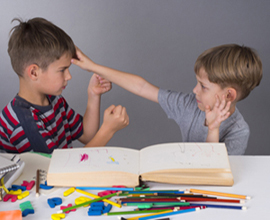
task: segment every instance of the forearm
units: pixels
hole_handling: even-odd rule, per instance
[[[158,87],[155,86],[151,84],[143,78],[137,75],[120,71],[107,67],[97,64],[96,64],[92,66],[92,71],[96,73],[102,77],[121,87],[134,94],[150,100],[156,102],[158,102]]]
[[[219,129],[217,128],[215,129],[208,129],[208,136],[207,134],[206,142],[217,142],[215,143],[219,142]]]
[[[95,135],[84,147],[96,147],[105,146],[113,136],[114,134],[114,132],[106,128],[106,126],[101,126],[101,127]]]
[[[79,140],[83,143],[85,144],[92,140],[93,138],[96,134],[99,128],[100,120],[100,95],[93,95],[88,97],[87,107],[83,118],[83,134]]]

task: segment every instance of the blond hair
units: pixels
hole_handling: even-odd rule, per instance
[[[197,75],[199,71],[203,67],[208,75],[208,78],[210,82],[218,84],[223,88],[228,87],[232,87],[237,90],[238,96],[237,102],[247,97],[254,88],[259,85],[262,77],[262,63],[259,57],[255,51],[249,47],[241,46],[234,44],[230,44],[226,45],[223,45],[208,49],[201,54],[197,59],[195,63],[194,70]]]

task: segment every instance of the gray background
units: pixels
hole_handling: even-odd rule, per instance
[[[270,91],[269,86],[270,81],[269,77],[270,31],[269,25],[270,21],[270,1],[266,0],[253,1],[249,0],[129,0],[82,0],[78,1],[64,0],[51,1],[29,0],[15,0],[9,1],[1,0],[0,15],[0,26],[1,30],[0,39],[0,72],[1,76],[0,89],[0,106],[1,110],[18,92],[18,77],[12,70],[7,52],[8,36],[10,30],[16,23],[11,24],[11,20],[16,17],[27,19],[35,17],[43,17],[59,26],[71,36],[77,46],[96,62],[114,68],[140,75],[159,87],[178,91],[191,92],[196,83],[193,67],[196,59],[204,50],[217,45],[231,43],[243,44],[256,49],[262,59],[264,75],[260,85],[244,100],[239,103],[238,107],[250,126],[251,134],[246,155],[259,155],[270,154],[269,137],[270,133],[269,124]],[[120,104],[126,107],[130,117],[130,126],[118,132],[107,145],[113,145],[139,149],[148,145],[164,142],[181,141],[180,131],[174,121],[168,119],[158,104],[145,100],[130,93],[113,84],[113,89],[102,97],[101,115],[110,104]],[[70,67],[72,78],[63,94],[69,103],[77,112],[84,114],[87,97],[87,87],[91,74],[81,70],[75,66]],[[76,146],[81,146],[77,141]]]

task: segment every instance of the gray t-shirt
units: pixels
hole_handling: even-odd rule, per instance
[[[169,119],[173,119],[177,123],[180,128],[183,142],[205,142],[207,137],[208,129],[204,124],[205,120],[205,112],[201,111],[198,107],[196,99],[194,94],[186,94],[179,92],[172,92],[174,91],[159,89],[158,99],[159,103],[167,115]],[[219,141],[225,143],[229,155],[239,155],[244,154],[247,147],[250,132],[248,124],[245,121],[243,117],[237,108],[236,108],[234,113],[227,119],[221,123],[219,131]]]

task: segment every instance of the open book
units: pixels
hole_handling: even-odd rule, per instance
[[[226,146],[222,143],[167,143],[146,147],[140,150],[126,148],[116,147],[79,148],[73,149],[57,149],[53,152],[47,176],[47,181],[48,185],[57,186],[101,186],[124,185],[128,187],[138,186],[140,176],[143,181],[151,181],[174,184],[218,185],[230,186],[233,185],[233,178],[230,167]]]

